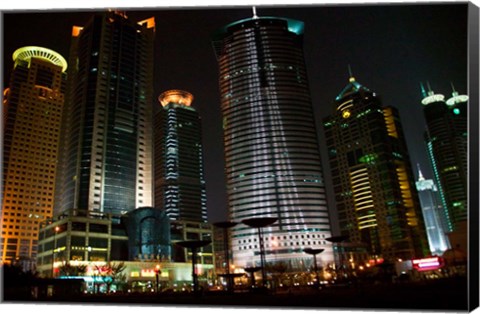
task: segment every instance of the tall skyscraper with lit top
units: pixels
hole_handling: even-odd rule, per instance
[[[73,26],[70,55],[71,65],[68,80],[68,92],[62,129],[62,149],[60,157],[55,210],[61,212],[71,209],[79,209],[105,213],[121,214],[139,207],[152,206],[152,148],[151,121],[153,93],[153,46],[155,30],[155,22],[153,18],[137,22],[131,20],[123,12],[107,12],[94,15],[84,27]]]
[[[422,84],[422,103],[427,129],[425,136],[428,154],[434,173],[434,178],[439,190],[447,224],[446,232],[456,231],[458,224],[467,221],[468,209],[468,196],[467,191],[468,181],[467,177],[468,165],[468,155],[467,108],[468,96],[459,94],[453,89],[452,97],[446,100],[444,95],[434,93],[429,86],[427,91]]]
[[[158,99],[162,106],[156,114],[154,124],[155,160],[154,164],[155,172],[155,207],[165,210],[171,220],[207,222],[206,197],[203,160],[201,121],[197,112],[191,105],[194,96],[189,92],[178,90],[170,90],[161,94]]]
[[[443,212],[443,207],[442,207],[439,195],[438,190],[433,180],[425,178],[419,168],[418,179],[416,182],[416,186],[422,208],[423,216],[430,249],[430,252],[434,255],[441,255],[449,248],[449,244],[444,227],[445,224],[442,220],[444,219]]]
[[[317,257],[324,261],[333,261],[331,245],[324,239],[331,236],[329,216],[316,129],[303,53],[303,22],[281,17],[254,17],[234,22],[218,30],[213,40],[219,67],[219,81],[223,121],[229,218],[233,221],[240,222],[245,219],[261,217],[272,217],[278,219],[274,224],[265,228],[263,237],[267,261],[284,261],[294,267],[302,267],[303,260],[312,258],[303,252],[304,248],[324,248],[325,252]],[[259,264],[259,241],[256,230],[241,223],[232,228],[232,248],[235,265],[241,267]]]
[[[4,112],[3,147],[3,167],[0,256],[2,261],[7,263],[13,260],[34,261],[37,253],[37,243],[39,232],[39,224],[53,215],[55,179],[61,120],[64,103],[67,62],[60,54],[47,48],[28,46],[16,50],[13,55],[14,66],[8,88],[4,92],[3,106]]]
[[[377,95],[350,76],[348,83],[334,101],[334,114],[324,119],[324,126],[340,228],[342,235],[347,236],[352,243],[365,243],[371,258],[382,258],[392,261],[399,259],[409,259],[429,254],[423,220],[408,152],[397,108],[382,105]]]

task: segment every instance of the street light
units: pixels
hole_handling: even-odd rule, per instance
[[[159,276],[161,273],[160,265],[157,264],[154,271],[155,271],[156,281],[156,293],[160,292],[159,291]]]
[[[308,254],[313,255],[314,261],[314,269],[316,277],[317,283],[317,289],[320,285],[320,280],[318,272],[317,265],[316,255],[321,253],[325,250],[323,249],[317,249],[307,248],[303,250],[303,251]]]
[[[211,241],[209,240],[188,240],[184,241],[181,241],[174,243],[184,248],[190,248],[192,252],[192,277],[194,288],[193,286],[194,293],[196,293],[198,288],[198,276],[196,272],[196,265],[197,249],[201,247],[205,246],[211,243]]]
[[[238,224],[235,222],[230,221],[226,221],[224,222],[220,222],[214,223],[214,226],[218,227],[223,229],[224,245],[224,252],[225,252],[224,256],[226,263],[226,273],[222,276],[226,277],[227,285],[227,291],[232,291],[233,289],[233,276],[230,275],[230,263],[229,244],[228,229]]]
[[[56,235],[60,228],[61,227],[57,226],[54,228],[53,241],[52,258],[52,278],[54,278],[54,271],[55,255],[56,245],[57,247],[56,239]]]
[[[344,268],[343,261],[343,252],[344,254],[343,246],[341,245],[339,246],[338,244],[347,240],[348,238],[348,236],[331,236],[333,237],[325,238],[326,241],[332,242],[332,244],[337,246],[337,251],[339,251],[339,262],[340,264],[339,269]],[[343,271],[343,275],[345,275],[345,268]]]
[[[266,287],[266,282],[265,261],[265,257],[264,244],[263,233],[262,228],[270,225],[276,222],[278,218],[268,217],[262,217],[260,218],[253,218],[242,220],[242,224],[243,223],[253,228],[257,228],[258,232],[260,251],[260,258],[262,274],[262,281],[263,287]]]

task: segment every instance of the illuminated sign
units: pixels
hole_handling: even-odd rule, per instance
[[[412,262],[412,267],[418,271],[424,271],[435,270],[441,268],[443,265],[443,260],[439,257],[432,257],[428,258],[418,259],[413,259]]]

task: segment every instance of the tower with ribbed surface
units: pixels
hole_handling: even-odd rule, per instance
[[[65,86],[67,63],[59,53],[43,47],[29,46],[17,49],[13,54],[14,66],[8,88],[4,91],[3,108],[4,117],[3,142],[3,169],[1,223],[2,234],[0,240],[0,264],[15,261],[24,262],[25,269],[29,269],[35,262],[40,223],[51,217],[53,212],[55,180],[61,121],[65,95]]]
[[[294,268],[300,268],[312,259],[303,252],[304,248],[325,248],[326,252],[318,257],[325,262],[332,260],[332,248],[325,239],[331,235],[324,182],[320,158],[317,135],[304,59],[302,42],[304,25],[301,21],[277,17],[254,17],[234,22],[218,30],[215,34],[213,40],[219,67],[219,81],[223,121],[229,218],[239,222],[246,219],[264,217],[277,218],[276,222],[263,230],[266,262],[282,261]],[[239,224],[232,228],[232,247],[235,265],[241,267],[258,265],[260,258],[259,240],[255,230],[244,224]]]

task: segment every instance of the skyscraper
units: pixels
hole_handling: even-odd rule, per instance
[[[467,148],[468,144],[467,119],[467,106],[468,96],[464,95],[460,95],[453,89],[452,97],[445,101],[444,95],[434,93],[429,86],[427,92],[422,85],[422,103],[427,129],[425,136],[428,154],[434,173],[434,178],[438,187],[444,211],[445,218],[447,222],[447,232],[451,232],[456,230],[458,223],[465,222],[467,218],[468,207],[467,200],[467,185],[468,157]]]
[[[303,252],[304,248],[323,248],[327,249],[318,258],[325,261],[333,259],[331,246],[324,240],[331,235],[325,188],[321,164],[317,135],[303,54],[303,22],[280,17],[254,17],[234,22],[220,29],[214,36],[213,42],[219,66],[219,81],[223,121],[229,218],[237,223],[249,218],[268,217],[277,218],[276,222],[262,231],[267,262],[271,260],[285,261],[293,267],[300,267],[302,260],[312,258]],[[259,240],[256,230],[242,223],[232,228],[232,249],[235,266],[251,266],[259,261]]]
[[[1,222],[1,261],[8,262],[17,258],[35,261],[39,226],[40,222],[51,217],[53,212],[54,195],[57,155],[59,148],[59,136],[64,99],[67,62],[60,54],[47,48],[28,46],[16,50],[13,55],[14,65],[9,86],[4,93],[4,107],[3,180]]]
[[[75,208],[106,213],[121,214],[137,208],[152,205],[152,140],[151,129],[153,62],[153,46],[155,23],[153,18],[138,22],[128,19],[124,13],[116,12],[106,12],[94,15],[84,27],[73,26],[70,56],[71,67],[68,80],[68,92],[62,129],[62,149],[60,157],[55,210],[59,212]]]
[[[352,242],[365,243],[371,256],[377,256],[394,261],[399,258],[408,259],[428,254],[424,224],[406,144],[398,112],[394,107],[382,105],[375,93],[359,83],[351,76],[348,83],[334,101],[334,113],[324,120],[324,124],[336,203],[339,219],[339,225],[342,235],[347,235]]]
[[[419,168],[418,180],[416,181],[416,185],[422,209],[424,221],[430,249],[430,252],[435,255],[442,255],[444,251],[448,249],[449,245],[447,237],[444,228],[444,223],[442,222],[443,214],[443,207],[442,207],[439,195],[438,190],[433,180],[424,178],[422,173]]]
[[[194,96],[188,92],[179,90],[169,90],[159,95],[159,100],[162,106],[156,115],[154,121],[155,129],[154,133],[155,151],[154,157],[155,179],[155,206],[165,210],[170,220],[182,220],[203,222],[207,221],[206,200],[203,160],[201,121],[196,110],[191,105]]]

